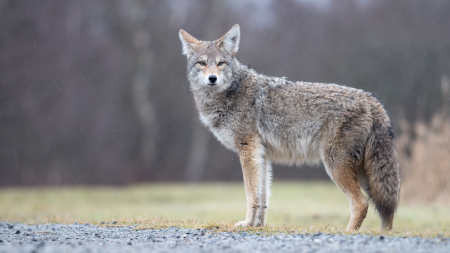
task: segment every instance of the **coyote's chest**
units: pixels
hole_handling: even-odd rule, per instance
[[[204,113],[200,113],[200,118],[203,124],[207,126],[214,135],[223,145],[229,149],[234,150],[236,150],[235,141],[235,135],[233,130],[229,127],[227,125],[217,124],[217,119],[218,115],[213,115]]]

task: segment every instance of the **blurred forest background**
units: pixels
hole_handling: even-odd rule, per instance
[[[220,1],[191,1],[53,0],[0,0],[0,186],[80,184],[124,184],[153,181],[198,181],[243,180],[237,155],[223,148],[199,121],[185,75],[186,60],[182,53],[177,31],[182,28],[201,40],[216,40],[238,22],[241,26],[240,60],[255,67],[268,75],[284,76],[291,80],[337,83],[377,93],[392,116],[400,150],[405,196],[422,195],[427,202],[450,197],[442,192],[450,192],[450,122],[449,118],[450,68],[450,0],[368,0]],[[274,176],[279,179],[327,179],[325,171],[319,168],[292,168],[275,165]]]

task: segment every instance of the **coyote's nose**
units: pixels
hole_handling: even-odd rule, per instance
[[[217,79],[217,76],[215,75],[211,75],[209,76],[209,80],[211,83],[215,83]]]

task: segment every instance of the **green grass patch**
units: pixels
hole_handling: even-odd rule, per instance
[[[118,225],[136,225],[136,229],[159,228],[174,226],[190,228],[214,228],[218,231],[230,231],[245,230],[251,232],[273,233],[277,232],[290,233],[311,233],[318,232],[343,233],[350,216],[350,211],[346,197],[332,182],[274,182],[267,217],[267,226],[263,228],[234,229],[232,224],[245,218],[246,204],[243,183],[157,184],[145,184],[126,187],[58,187],[12,188],[0,189],[0,220],[14,222],[24,222],[30,224],[52,222],[60,223],[87,222],[97,224],[105,220],[104,226],[113,226],[112,221],[118,221]],[[401,204],[394,219],[394,231],[389,233],[393,235],[443,236],[450,237],[450,213],[447,206],[422,206]],[[370,207],[368,215],[359,233],[379,234],[380,221],[374,209]]]

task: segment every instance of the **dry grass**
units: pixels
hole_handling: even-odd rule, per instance
[[[442,113],[434,116],[429,124],[419,123],[412,127],[406,123],[402,123],[402,130],[403,134],[399,137],[398,142],[401,153],[401,164],[404,181],[404,186],[402,190],[402,201],[406,201],[410,203],[426,204],[437,203],[450,205],[450,118],[446,117],[446,113]],[[415,133],[415,138],[412,138],[411,132]]]
[[[0,220],[34,223],[83,223],[87,222],[104,226],[114,226],[135,225],[136,229],[161,228],[173,226],[191,228],[212,228],[216,231],[245,231],[253,233],[314,233],[319,231],[330,233],[346,233],[344,229],[348,221],[350,213],[346,197],[336,186],[328,182],[275,182],[268,215],[268,226],[263,228],[233,229],[233,224],[245,216],[245,198],[243,184],[163,184],[141,185],[120,188],[98,187],[31,188],[0,189]],[[450,238],[450,216],[447,205],[422,206],[402,204],[398,210],[394,226],[395,230],[389,235],[403,235],[436,236],[440,234]],[[368,215],[359,233],[378,235],[380,222],[374,210],[370,209]],[[111,223],[118,220],[117,224]]]

